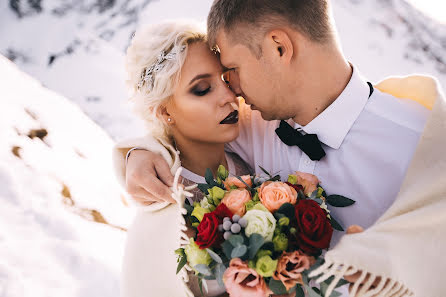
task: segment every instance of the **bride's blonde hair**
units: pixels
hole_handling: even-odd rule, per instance
[[[207,42],[206,35],[203,29],[197,23],[181,21],[170,21],[152,25],[145,25],[137,30],[127,50],[126,57],[127,84],[131,92],[130,99],[134,104],[134,110],[144,121],[147,127],[154,136],[159,137],[170,142],[166,123],[159,116],[159,109],[162,104],[172,96],[179,81],[181,70],[186,57],[189,45],[196,42]],[[143,82],[144,75],[147,70],[162,65],[162,69],[158,69],[152,73],[153,83],[147,80]],[[159,63],[161,56],[173,53],[169,59],[161,59],[162,63]]]

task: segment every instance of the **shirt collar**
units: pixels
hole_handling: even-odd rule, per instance
[[[358,71],[352,65],[353,72],[349,82],[346,87],[336,100],[320,114],[304,127],[294,122],[294,129],[301,128],[306,134],[317,134],[320,141],[334,149],[339,149],[346,136],[363,109],[367,103],[370,92],[370,88]]]

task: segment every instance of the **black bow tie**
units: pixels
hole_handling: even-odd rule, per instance
[[[297,145],[304,153],[308,155],[310,159],[314,161],[318,161],[326,155],[324,150],[316,134],[306,134],[304,135],[295,129],[291,127],[288,123],[282,120],[279,127],[275,131],[278,136],[286,145],[291,146]]]

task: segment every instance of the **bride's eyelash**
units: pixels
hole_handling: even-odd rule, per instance
[[[205,95],[210,91],[211,87],[209,87],[207,88],[203,90],[202,90],[198,88],[194,88],[192,91],[193,94],[197,96],[203,96]]]

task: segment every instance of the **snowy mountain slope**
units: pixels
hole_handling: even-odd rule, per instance
[[[389,75],[407,75],[413,73],[422,73],[436,76],[444,87],[446,84],[446,26],[437,23],[422,14],[405,1],[391,0],[365,1],[355,0],[345,1],[334,1],[334,16],[339,32],[341,43],[348,59],[358,66],[362,73],[371,80],[375,82]]]
[[[142,134],[142,125],[131,112],[126,102],[127,95],[125,87],[124,53],[132,34],[138,25],[174,18],[192,18],[204,22],[212,0],[160,0],[156,1],[142,0],[62,0],[41,0],[27,1],[9,0],[0,3],[0,52],[15,62],[21,69],[42,81],[45,85],[77,103],[86,113],[115,139]],[[446,86],[446,27],[424,16],[404,0],[332,0],[334,17],[340,32],[340,37],[347,57],[372,81],[377,81],[388,75],[405,75],[413,72],[430,74],[438,77],[442,84]],[[11,9],[11,3],[19,3],[19,8]],[[35,3],[40,9],[31,7],[28,3]]]
[[[113,175],[110,160],[112,142],[108,135],[70,101],[42,87],[40,83],[22,72],[6,58],[0,56],[0,109],[2,113],[0,122],[0,297],[29,297],[64,296],[68,297],[119,296],[119,274],[126,228],[134,212],[125,206],[123,197]]]
[[[40,10],[29,8],[29,1],[1,1],[0,6],[0,32],[2,47],[0,52],[15,62],[28,73],[37,78],[52,89],[64,95],[79,104],[84,111],[112,135],[124,134],[130,125],[134,131],[139,126],[127,107],[123,59],[125,46],[130,39],[136,25],[140,13],[150,0],[89,0],[39,1],[31,1],[39,4]],[[17,3],[18,8],[11,8],[11,3]],[[123,127],[121,123],[127,123],[127,128]]]

